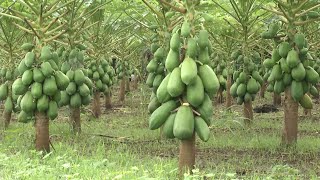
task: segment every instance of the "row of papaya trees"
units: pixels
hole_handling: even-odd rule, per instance
[[[123,48],[132,45],[125,40],[114,37],[113,28],[117,22],[115,17],[106,18],[104,6],[111,2],[97,1],[87,4],[83,1],[69,0],[71,1],[35,2],[24,1],[14,2],[7,2],[0,5],[6,6],[0,11],[1,42],[3,42],[1,54],[1,73],[0,98],[3,102],[4,127],[8,128],[13,112],[17,113],[18,122],[26,123],[31,121],[35,121],[36,137],[35,143],[37,151],[50,152],[49,121],[57,118],[59,110],[65,106],[69,108],[70,113],[69,117],[72,132],[76,134],[81,133],[81,109],[92,102],[92,116],[98,119],[101,114],[100,95],[104,93],[106,109],[111,108],[111,92],[113,85],[119,81],[127,83],[131,74],[136,73],[134,67],[128,60],[134,53],[128,56],[124,52],[114,49],[107,48],[118,40]],[[124,102],[125,92],[124,86],[120,91],[120,100]],[[119,34],[125,32],[120,30]]]
[[[158,0],[162,13],[158,12],[153,4],[143,1],[157,17],[158,24],[149,26],[152,32],[150,48],[153,56],[146,68],[149,73],[145,83],[153,90],[148,108],[150,113],[149,126],[151,130],[160,128],[163,135],[169,138],[176,138],[180,140],[179,170],[181,176],[186,172],[192,170],[195,164],[195,135],[197,134],[202,141],[207,141],[210,134],[209,127],[213,117],[212,97],[216,97],[220,103],[226,90],[226,109],[232,109],[233,102],[239,105],[243,105],[244,122],[247,127],[251,126],[253,119],[253,103],[259,92],[262,99],[266,90],[273,93],[275,105],[281,105],[281,96],[284,92],[284,123],[281,144],[286,147],[295,145],[297,141],[298,125],[298,108],[300,104],[309,115],[313,107],[312,96],[318,98],[319,66],[317,39],[318,28],[313,22],[320,20],[319,9],[320,3],[315,1],[277,1],[266,3],[254,0],[242,1],[231,0],[227,2],[217,1],[207,2],[186,0],[181,2]],[[220,14],[224,14],[220,20]],[[213,8],[215,12],[209,10]]]

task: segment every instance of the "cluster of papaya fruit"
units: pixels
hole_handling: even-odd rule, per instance
[[[277,34],[280,28],[280,26],[278,22],[273,22],[269,24],[268,29],[268,30],[261,33],[261,37],[264,39],[273,39]]]
[[[123,61],[117,61],[116,65],[115,74],[117,75],[118,79],[124,79],[122,78],[126,77],[130,76],[129,63],[127,61],[121,62]]]
[[[232,96],[237,98],[237,104],[241,105],[245,102],[249,102],[254,100],[256,95],[260,89],[263,83],[263,79],[257,69],[253,60],[258,58],[256,53],[254,53],[249,56],[242,55],[242,53],[240,50],[236,50],[231,54],[231,58],[236,62],[234,63],[243,64],[242,69],[239,66],[240,70],[233,71],[233,78],[234,82],[231,87],[230,89],[230,93]]]
[[[58,69],[58,62],[59,58],[57,53],[52,53],[49,46],[43,46],[39,55],[37,55],[33,49],[35,47],[28,43],[22,46],[24,50],[28,51],[23,59],[18,66],[19,76],[12,85],[12,91],[15,95],[19,95],[17,103],[21,110],[19,115],[18,120],[22,122],[27,122],[33,117],[35,112],[47,113],[47,117],[52,120],[56,118],[58,114],[58,103],[61,98],[61,91],[65,90],[69,84],[69,78],[63,73]]]
[[[61,65],[61,71],[66,74],[69,79],[70,83],[65,90],[61,92],[61,99],[59,102],[60,107],[68,105],[73,108],[78,108],[82,105],[87,105],[91,102],[92,88],[93,85],[92,82],[88,77],[88,71],[83,67],[84,57],[82,50],[85,49],[72,48],[74,49],[63,51],[62,54],[59,48],[58,51],[58,55],[63,55],[60,57],[66,61]]]
[[[216,73],[220,84],[220,88],[222,91],[226,90],[227,79],[229,71],[232,75],[232,69],[228,69],[226,65],[226,61],[224,59],[220,59],[219,55],[215,56],[211,64],[211,66]]]
[[[173,33],[170,41],[170,48],[165,61],[166,75],[159,86],[154,97],[157,98],[158,102],[155,106],[149,120],[149,128],[153,130],[163,126],[163,132],[166,137],[171,138],[177,138],[181,140],[190,139],[196,131],[201,140],[207,141],[209,137],[209,127],[213,113],[212,100],[209,98],[214,96],[218,90],[220,86],[217,76],[209,65],[210,61],[209,51],[211,52],[208,34],[207,30],[200,30],[196,37],[191,37],[191,30],[192,28],[189,22],[185,20],[182,25],[180,30],[176,29]],[[186,51],[184,55],[184,52],[185,47],[180,47],[182,42],[186,42]],[[155,52],[155,59],[160,59]],[[164,58],[163,53],[161,53],[161,58]]]
[[[109,88],[112,86],[115,80],[115,72],[112,66],[110,66],[108,61],[105,59],[103,58],[99,61],[94,60],[89,64],[88,75],[92,80],[94,83],[95,90],[103,93],[107,93],[111,90]]]
[[[313,68],[314,62],[313,58],[308,51],[308,45],[304,35],[300,33],[295,34],[291,43],[288,41],[283,41],[273,50],[271,58],[266,59],[263,64],[266,68],[271,69],[269,72],[269,76],[267,80],[269,84],[268,89],[278,94],[284,92],[287,87],[291,87],[291,95],[293,99],[301,104],[301,106],[307,109],[312,109],[312,103],[311,99],[307,93],[309,92],[315,94],[316,87],[312,86],[319,82],[319,75]]]
[[[17,75],[17,73],[13,73],[14,71],[9,70],[12,68],[7,68],[3,67],[0,71],[1,84],[0,87],[0,101],[4,101],[5,100],[4,106],[4,110],[8,113],[17,110],[14,104],[15,104],[18,98],[18,96],[12,93],[12,89],[11,88],[12,82]]]
[[[153,59],[151,59],[146,68],[147,72],[149,73],[147,78],[146,83],[150,88],[153,88],[153,92],[151,96],[151,101],[153,101],[154,102],[149,105],[155,104],[159,104],[158,100],[155,97],[155,93],[156,93],[158,88],[163,80],[165,76],[165,65],[164,63],[165,59],[165,55],[164,48],[163,47],[155,46],[158,47],[158,48],[154,50],[152,46],[151,48],[153,52],[155,54],[154,55]],[[150,106],[149,108],[149,112],[151,112],[155,106]]]

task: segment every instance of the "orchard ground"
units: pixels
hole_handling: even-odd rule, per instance
[[[70,133],[68,121],[68,108],[61,109],[58,120],[50,122],[50,131],[52,146],[52,152],[44,156],[34,150],[34,141],[35,137],[33,123],[24,124],[13,122],[7,132],[1,132],[0,141],[0,179],[133,179],[176,179],[178,172],[178,164],[179,140],[169,140],[160,137],[160,130],[152,131],[148,129],[148,116],[147,107],[151,91],[146,86],[139,86],[139,88],[127,94],[125,104],[120,106],[117,100],[117,90],[113,91],[113,102],[114,106],[112,110],[104,110],[104,100],[101,95],[101,104],[104,115],[99,119],[93,119],[88,106],[82,110],[82,134],[76,137]],[[285,149],[280,147],[283,112],[280,106],[280,111],[276,113],[254,114],[254,122],[250,128],[243,127],[242,106],[234,105],[231,112],[226,111],[224,104],[216,104],[214,108],[215,114],[212,122],[210,140],[205,143],[197,139],[196,169],[191,177],[186,175],[186,179],[296,179],[315,179],[320,177],[320,143],[319,108],[317,103],[312,111],[312,117],[300,116],[299,127],[299,137],[296,149]],[[265,103],[272,104],[272,96],[268,92],[265,99],[258,98],[254,102],[254,107]]]

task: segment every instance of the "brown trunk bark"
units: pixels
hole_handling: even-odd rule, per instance
[[[45,113],[37,112],[35,113],[36,133],[36,150],[38,151],[42,151],[46,153],[50,152],[50,148],[49,129],[49,119],[46,115]]]
[[[244,102],[243,107],[244,119],[245,117],[244,122],[246,125],[250,125],[252,122],[253,118],[253,114],[252,101],[248,101],[250,102]]]
[[[130,83],[129,78],[126,78],[126,82],[125,85],[126,83],[125,87],[126,85],[125,90],[126,92],[130,92]]]
[[[100,98],[100,92],[96,91],[95,93],[94,91],[94,97],[92,107],[92,111],[95,118],[99,118],[101,114]]]
[[[221,89],[219,89],[217,97],[218,104],[222,104],[223,102],[223,90]]]
[[[232,98],[230,92],[230,88],[232,83],[231,80],[231,75],[228,75],[227,79],[226,90],[226,107],[229,111],[232,105]]]
[[[262,85],[260,92],[260,96],[261,98],[265,98],[265,92],[267,88],[267,84],[265,81]]]
[[[80,134],[81,132],[81,127],[80,112],[80,108],[72,108],[70,107],[71,114],[70,115],[70,121],[72,128],[72,132],[75,134]]]
[[[123,103],[125,99],[125,78],[123,78],[120,83],[119,97],[119,101]]]
[[[135,91],[138,87],[138,77],[136,75],[133,82],[133,88]]]
[[[111,109],[112,107],[111,97],[111,93],[109,92],[108,91],[105,95],[105,108],[107,109]]]
[[[183,177],[184,173],[190,172],[191,173],[192,173],[192,169],[194,169],[195,161],[195,150],[196,152],[195,145],[195,134],[193,134],[192,138],[191,138],[187,140],[181,140],[180,143],[179,162],[179,176],[182,177]]]
[[[282,105],[281,104],[281,95],[277,94],[278,93],[273,93],[273,105],[278,106]]]
[[[12,112],[8,112],[4,110],[3,112],[4,122],[4,129],[7,129],[9,126],[11,119]]]
[[[286,146],[294,145],[295,144],[297,140],[298,126],[298,107],[299,107],[298,103],[294,101],[291,95],[290,89],[288,87],[285,92],[284,111],[284,125],[282,137],[282,144]]]

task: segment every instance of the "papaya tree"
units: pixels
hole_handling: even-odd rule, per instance
[[[299,104],[306,109],[311,109],[313,106],[311,99],[307,93],[310,92],[311,85],[319,82],[319,75],[310,65],[311,57],[310,59],[309,47],[306,35],[302,33],[301,27],[306,24],[320,20],[320,17],[314,17],[312,12],[320,7],[320,3],[316,1],[295,1],[289,0],[285,2],[281,1],[275,1],[277,8],[273,7],[265,7],[265,9],[279,16],[280,21],[284,28],[285,35],[279,39],[279,45],[273,49],[273,55],[274,57],[269,60],[270,66],[272,65],[272,71],[269,79],[275,81],[275,85],[279,84],[281,92],[285,92],[284,109],[284,124],[282,136],[282,145],[289,146],[295,145],[297,141],[298,125],[298,114]],[[265,38],[273,38],[278,35],[268,30],[263,34]]]
[[[201,140],[207,141],[209,137],[209,127],[213,112],[212,102],[211,98],[217,93],[220,85],[217,76],[209,65],[210,61],[209,51],[210,53],[209,33],[203,26],[199,26],[200,23],[199,18],[201,17],[197,10],[200,1],[185,1],[178,3],[170,3],[160,0],[162,4],[177,12],[174,18],[178,19],[171,29],[170,48],[165,60],[166,75],[156,91],[156,97],[161,104],[152,113],[149,119],[149,128],[152,130],[157,129],[163,126],[164,135],[169,138],[176,138],[180,140],[179,167],[180,176],[194,168],[195,162],[195,134],[197,133]],[[157,58],[157,52],[155,52],[155,61],[162,60]],[[165,55],[161,55],[163,58]]]
[[[37,151],[50,152],[49,137],[49,119],[54,120],[58,115],[58,103],[61,97],[60,91],[65,90],[69,83],[69,78],[60,71],[58,69],[57,62],[59,57],[56,53],[52,53],[49,43],[58,38],[66,32],[63,29],[65,22],[58,22],[56,21],[67,13],[67,12],[61,14],[57,11],[73,2],[69,1],[64,3],[57,1],[53,2],[23,1],[19,1],[19,5],[24,6],[25,11],[18,11],[12,8],[8,9],[9,14],[0,13],[0,14],[11,18],[16,26],[27,33],[33,36],[33,40],[22,45],[22,48],[27,52],[24,58],[19,64],[18,69],[20,76],[16,79],[12,85],[13,94],[20,95],[20,100],[18,99],[21,110],[18,118],[23,121],[27,121],[31,117],[35,117],[36,138],[35,142]]]
[[[5,16],[0,16],[0,36],[1,60],[0,60],[3,65],[0,71],[1,80],[0,91],[0,100],[4,101],[3,121],[4,129],[7,129],[10,123],[12,115],[12,112],[17,110],[16,105],[17,99],[19,97],[12,93],[12,88],[11,88],[14,78],[18,77],[18,72],[16,69],[16,61],[19,57],[20,53],[19,45],[24,38],[25,33],[18,28],[13,24],[11,19]]]
[[[262,78],[258,72],[256,67],[253,61],[254,57],[254,53],[251,49],[255,46],[255,42],[258,37],[256,35],[256,29],[258,24],[261,19],[259,17],[263,16],[264,13],[258,12],[260,8],[255,0],[243,1],[230,0],[231,8],[232,11],[230,11],[225,7],[214,1],[213,2],[220,7],[230,16],[230,20],[226,19],[227,23],[233,28],[240,33],[241,38],[236,38],[239,45],[239,49],[235,50],[231,55],[234,60],[238,70],[234,72],[234,84],[230,87],[231,95],[237,98],[237,104],[243,104],[244,121],[246,125],[250,125],[253,119],[253,114],[252,101],[254,101],[256,94],[259,90],[263,82]],[[235,22],[230,22],[232,20]]]
[[[55,41],[62,45],[66,44],[67,48],[66,49],[62,46],[57,50],[58,54],[61,58],[62,63],[60,67],[62,72],[68,76],[70,82],[66,90],[61,92],[61,99],[58,106],[64,106],[68,105],[70,109],[70,114],[69,118],[72,132],[76,134],[81,133],[81,128],[80,109],[82,105],[89,105],[91,101],[93,84],[91,80],[89,79],[87,70],[84,63],[86,46],[83,44],[83,40],[79,38],[82,33],[92,26],[92,24],[86,20],[95,14],[101,6],[94,8],[89,7],[91,6],[84,6],[83,1],[74,1],[67,6],[63,10],[69,13],[63,17],[65,22],[67,22],[66,31],[65,35],[60,39]]]

